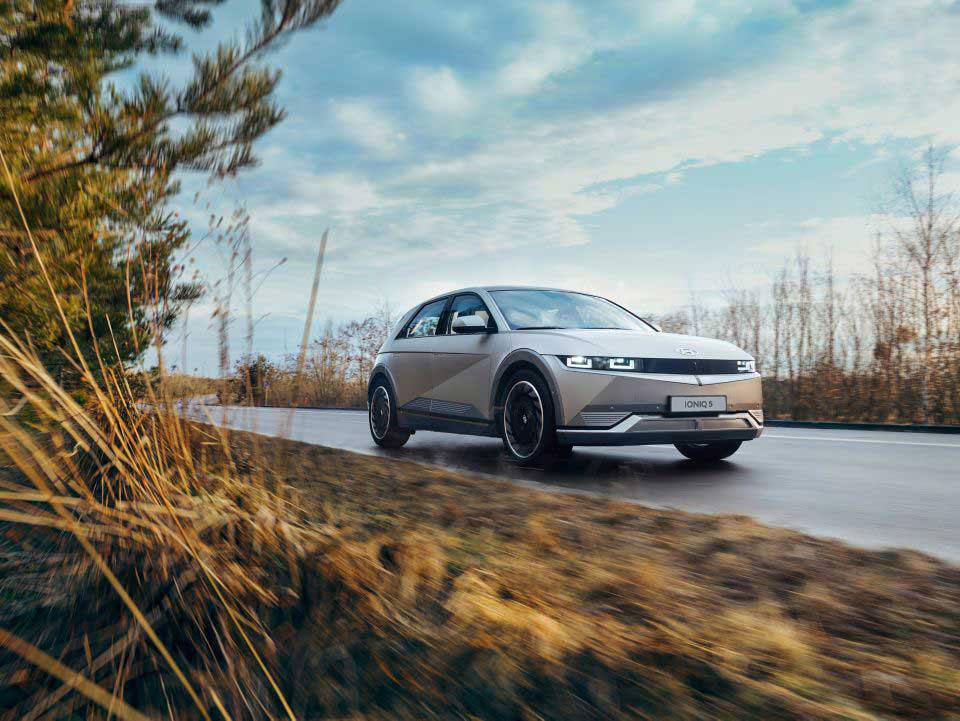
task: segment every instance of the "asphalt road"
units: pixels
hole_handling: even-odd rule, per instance
[[[401,450],[383,450],[371,441],[365,412],[355,411],[207,407],[213,420],[234,427],[277,437],[290,423],[287,437],[300,441],[501,477],[547,489],[594,493],[644,504],[700,512],[746,514],[766,522],[869,547],[910,547],[956,562],[960,561],[960,435],[786,428],[768,428],[760,439],[746,443],[730,460],[708,467],[685,460],[671,445],[617,448],[576,448],[573,458],[545,470],[516,466],[502,457],[500,440],[419,431]]]

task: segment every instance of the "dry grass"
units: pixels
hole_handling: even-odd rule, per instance
[[[326,591],[320,623],[308,629],[304,643],[337,650],[334,658],[313,656],[309,666],[310,687],[298,692],[318,699],[304,706],[305,718],[345,715],[458,718],[917,718],[957,718],[960,703],[960,569],[911,551],[872,552],[756,523],[750,519],[655,510],[600,499],[542,493],[501,482],[291,443],[276,443],[261,459],[265,476],[286,465],[281,479],[299,489],[308,516],[336,529],[337,540],[322,563],[318,580]],[[233,439],[242,448],[250,439],[240,434]]]
[[[661,511],[595,498],[543,493],[500,482],[332,450],[191,426],[170,415],[140,414],[134,406],[79,431],[67,417],[84,417],[68,397],[58,400],[59,426],[47,425],[43,447],[6,419],[0,439],[17,466],[3,472],[0,536],[0,644],[0,705],[8,718],[198,718],[391,718],[950,719],[960,713],[960,570],[918,553],[866,551],[759,524],[748,519]],[[37,408],[56,391],[26,391]]]
[[[193,432],[172,415],[173,398],[147,385],[147,406],[131,393],[126,378],[102,364],[100,384],[87,366],[81,368],[89,396],[82,405],[55,383],[27,346],[0,335],[0,374],[10,390],[0,420],[0,451],[5,462],[0,481],[0,642],[0,706],[8,719],[120,717],[140,719],[139,712],[181,718],[256,718],[294,715],[270,666],[274,651],[262,610],[284,609],[297,594],[298,562],[328,540],[325,528],[304,521],[283,488],[271,488],[237,469],[227,451],[206,462],[203,444],[223,442],[213,436],[196,446]]]

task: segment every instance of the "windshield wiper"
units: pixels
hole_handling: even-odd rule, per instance
[[[516,330],[535,330],[558,329],[565,329],[565,327],[557,326],[524,326],[516,328]]]

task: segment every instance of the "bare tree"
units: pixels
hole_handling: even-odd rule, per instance
[[[930,386],[938,345],[946,328],[941,307],[949,298],[948,287],[956,269],[949,268],[960,216],[954,194],[940,190],[947,151],[928,145],[918,166],[904,166],[895,181],[888,214],[891,218],[888,233],[893,252],[906,261],[906,272],[901,279],[907,286],[914,301],[918,304],[919,330],[917,342],[922,418],[927,421],[930,416]]]

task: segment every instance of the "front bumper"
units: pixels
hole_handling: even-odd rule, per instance
[[[684,441],[697,442],[752,440],[762,435],[763,427],[750,412],[737,412],[701,417],[675,417],[660,415],[631,414],[611,428],[603,429],[590,429],[579,427],[557,428],[557,438],[560,444],[583,446],[589,445],[600,446],[668,444]]]
[[[729,440],[751,440],[760,436],[763,428],[761,378],[756,372],[740,376],[668,375],[567,369],[555,357],[548,360],[555,383],[555,403],[558,423],[557,434],[560,443],[571,445],[622,445],[669,444],[681,441],[703,442]],[[697,416],[677,415],[668,413],[668,399],[672,396],[723,395],[728,400],[726,413]]]

